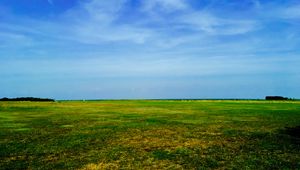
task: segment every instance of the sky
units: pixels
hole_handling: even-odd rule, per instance
[[[244,98],[261,99],[268,95],[277,95],[300,99],[300,0],[141,0],[0,0],[0,97],[41,97],[59,99],[151,99],[174,98]]]

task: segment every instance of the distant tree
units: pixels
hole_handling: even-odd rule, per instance
[[[287,97],[277,96],[266,96],[265,99],[268,100],[288,100],[288,98]]]
[[[56,100],[47,98],[42,98],[26,97],[10,98],[5,97],[1,99],[0,100],[1,101],[40,101],[49,102],[53,102]]]
[[[9,99],[5,97],[1,99],[0,100],[1,101],[8,101]]]

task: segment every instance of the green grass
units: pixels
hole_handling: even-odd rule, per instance
[[[135,100],[127,101],[64,101],[51,103],[43,102],[0,102],[0,168],[9,170],[16,169],[300,169],[300,139],[295,136],[286,133],[285,127],[295,127],[300,125],[300,101],[207,101]]]

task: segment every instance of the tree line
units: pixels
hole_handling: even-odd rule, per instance
[[[266,95],[265,100],[293,100],[293,99],[281,96],[267,96]]]
[[[48,102],[52,102],[56,101],[54,99],[44,98],[27,97],[25,97],[11,98],[3,97],[5,98],[1,98],[0,101],[41,101]]]

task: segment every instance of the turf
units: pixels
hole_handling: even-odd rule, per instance
[[[200,101],[194,100],[190,101],[154,100],[125,100],[121,101],[71,101],[49,102],[0,102],[0,169],[134,169],[300,169],[300,141],[299,137],[300,113],[300,101],[294,101]]]

